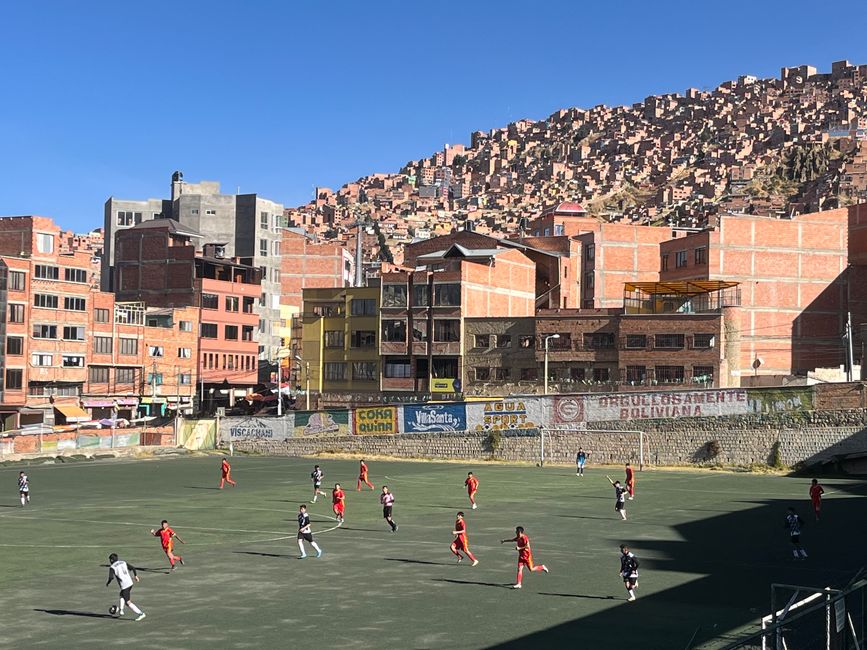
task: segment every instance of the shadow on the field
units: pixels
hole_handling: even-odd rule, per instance
[[[504,583],[493,583],[477,581],[460,580],[440,578],[432,579],[433,581],[450,583],[454,584],[471,585],[486,586],[504,589],[511,589],[513,585]]]
[[[35,611],[58,616],[74,616],[94,618],[106,618],[110,619],[115,617],[109,614],[103,614],[91,612],[57,609],[42,609],[36,608]]]
[[[242,554],[256,556],[276,558],[291,558],[296,557],[297,554],[279,554],[258,552],[246,551],[233,551],[233,553],[238,554]]]
[[[456,564],[456,562],[439,562],[419,560],[414,559],[400,558],[384,558],[384,560],[389,561],[407,563],[411,564],[432,565],[437,565],[450,566]]]
[[[206,486],[184,486],[185,489],[190,489],[211,490],[220,490],[220,488],[218,487]]]
[[[589,519],[600,520],[613,521],[618,519],[618,516],[610,517],[583,516],[581,515],[556,515],[557,517],[564,518]]]
[[[541,595],[569,598],[591,599],[602,600],[627,600],[624,598],[616,598],[613,596],[604,596],[592,595],[578,594],[564,593],[542,592],[537,592]]]
[[[378,528],[380,529],[369,529],[353,527],[349,527],[344,525],[345,526],[340,526],[341,529],[346,530],[366,532],[383,532],[387,529]]]
[[[0,507],[9,508],[19,508],[21,507],[20,504],[11,505],[4,504],[0,504]]]
[[[454,511],[460,510],[462,506],[432,505],[434,504],[418,504],[414,507],[430,508],[435,509],[439,509],[456,510]],[[470,505],[465,507],[470,508]]]
[[[154,568],[135,566],[136,572],[142,572],[163,574],[167,575],[171,573],[171,570],[168,568]],[[111,565],[105,564],[100,564],[101,567],[107,568]]]

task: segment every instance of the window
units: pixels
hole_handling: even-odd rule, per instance
[[[9,290],[21,291],[25,291],[26,281],[25,273],[18,271],[10,271],[8,279],[9,283],[8,286]]]
[[[484,348],[486,349],[490,347],[490,335],[474,335],[474,348]]]
[[[693,381],[700,383],[713,383],[714,379],[714,370],[713,366],[693,366]]]
[[[413,297],[412,306],[425,307],[430,305],[429,286],[425,285],[413,285]]]
[[[591,290],[595,287],[595,275],[592,271],[584,274],[584,286],[585,290]],[[589,291],[585,291],[586,294]]]
[[[34,274],[37,279],[59,280],[59,268],[55,266],[38,264],[35,265]]]
[[[263,292],[263,293],[260,294],[259,301],[259,306],[266,306],[267,302],[267,294]]]
[[[56,309],[58,306],[58,296],[49,294],[34,294],[34,307]]]
[[[180,373],[178,376],[179,382],[177,382],[181,385],[191,385],[192,381],[192,375],[189,373]]]
[[[54,253],[54,236],[50,234],[37,233],[37,249],[39,253]]]
[[[703,265],[707,263],[707,247],[700,247],[695,249],[694,254],[694,261],[695,265]]]
[[[177,354],[178,358],[182,358],[187,359],[191,358],[191,348],[178,348]]]
[[[31,355],[31,363],[33,366],[46,367],[52,365],[52,354],[43,354],[37,353]]]
[[[324,344],[326,348],[344,348],[344,330],[329,330],[324,332]]]
[[[586,369],[582,367],[576,367],[572,366],[574,367],[570,367],[570,379],[573,381],[584,381],[586,378]]]
[[[411,378],[411,365],[408,359],[393,359],[385,361],[383,375],[387,378]]]
[[[109,309],[97,308],[94,311],[94,318],[95,322],[100,323],[108,323],[109,321],[110,313]]]
[[[121,384],[135,384],[135,368],[117,368],[115,372],[116,372],[116,383]]]
[[[62,366],[65,368],[85,368],[85,357],[78,355],[62,355]]]
[[[675,383],[682,383],[684,379],[684,370],[683,366],[656,366],[655,371],[655,377],[658,383],[664,384]]]
[[[631,384],[641,384],[645,382],[647,373],[645,366],[626,366],[626,381]]]
[[[112,353],[113,341],[111,337],[97,336],[93,336],[93,352],[96,354],[108,354]]]
[[[428,339],[427,325],[428,326],[427,322],[415,320],[413,325],[412,340],[416,342],[426,342]]]
[[[523,335],[519,337],[519,347],[523,349],[528,349],[533,347],[535,337],[531,335]]]
[[[85,327],[81,326],[63,326],[63,340],[81,341],[85,341]]]
[[[268,212],[260,212],[260,227],[267,230],[269,226],[269,216]]]
[[[661,270],[663,271],[667,271],[669,267],[669,255],[664,253],[661,257]]]
[[[68,297],[64,297],[64,310],[81,311],[86,311],[86,300],[83,298],[72,297],[66,296]]]
[[[538,368],[534,367],[529,368],[521,368],[520,373],[520,379],[523,381],[533,381],[538,380]]]
[[[181,320],[179,323],[179,331],[186,332],[193,332],[193,325],[192,321],[188,321]]]
[[[375,299],[351,299],[351,316],[368,316],[376,314],[376,303]]]
[[[148,357],[164,357],[164,348],[161,346],[148,346]]]
[[[163,373],[154,373],[152,372],[147,374],[147,384],[150,386],[159,385],[163,385]]]
[[[459,306],[461,299],[461,285],[456,283],[454,284],[434,284],[434,305],[439,306]]]
[[[205,214],[209,216],[215,216],[216,214],[216,210],[212,209],[206,209]]]
[[[511,348],[511,335],[497,335],[496,340],[496,348]]]
[[[614,334],[611,332],[594,332],[591,334],[584,334],[584,350],[609,350],[614,348]]]
[[[238,340],[238,326],[234,325],[224,325],[224,340]]]
[[[684,347],[684,334],[657,334],[655,337],[654,347],[658,349],[680,349]]]
[[[360,330],[352,332],[351,347],[356,348],[373,348],[376,344],[376,331]]]
[[[23,337],[6,337],[6,354],[12,356],[19,356],[23,354]]]
[[[259,255],[262,257],[268,257],[268,239],[259,239]]]
[[[384,285],[382,291],[382,307],[407,307],[407,285]]]
[[[239,298],[235,296],[225,296],[225,311],[230,312],[239,312]]]
[[[406,342],[407,330],[406,320],[382,320],[382,342]]]
[[[326,362],[324,365],[324,376],[327,381],[342,381],[346,379],[346,363],[342,362]]]
[[[219,308],[219,303],[218,296],[214,294],[202,293],[202,297],[201,297],[203,309],[213,309],[215,310]]]
[[[198,215],[200,211],[199,210],[198,208],[192,208],[190,211],[191,215]]]
[[[272,241],[271,244],[271,251],[272,255],[276,257],[280,255],[280,242],[278,241]]]
[[[647,344],[647,339],[646,335],[627,335],[625,339],[625,349],[642,349],[646,348]]]
[[[490,380],[491,373],[490,372],[491,369],[488,367],[475,367],[475,379],[478,381],[486,381]]]
[[[85,269],[71,268],[64,268],[64,279],[68,282],[83,283],[87,283],[87,272]]]
[[[276,284],[276,283],[280,283],[281,278],[279,269],[272,269],[271,272],[271,281]]]
[[[117,226],[130,226],[141,223],[142,219],[142,212],[122,211],[117,211]]]
[[[218,328],[217,324],[211,323],[201,323],[200,330],[200,336],[203,338],[215,339],[218,338]]]
[[[688,262],[688,258],[687,251],[677,251],[675,255],[675,264],[676,268],[682,268],[687,266]]]
[[[352,362],[352,380],[372,381],[377,380],[377,364],[374,362]]]
[[[587,261],[593,261],[595,258],[595,245],[587,245],[584,250],[585,253],[583,258]]]
[[[455,342],[460,341],[460,320],[434,320],[434,342]]]
[[[254,327],[249,325],[242,325],[242,341],[250,342],[253,341],[254,335]]]
[[[6,369],[5,378],[5,390],[20,390],[23,385],[23,369]]]
[[[243,297],[243,313],[253,313],[254,307],[254,297]]]
[[[707,349],[715,347],[715,337],[713,334],[703,333],[698,333],[693,335],[693,348],[698,349]]]
[[[560,332],[558,338],[549,338],[551,334],[544,334],[540,335],[539,340],[540,349],[544,349],[546,337],[548,340],[548,347],[552,350],[568,350],[572,348],[571,334],[569,333]]]
[[[506,381],[510,379],[511,375],[511,368],[493,368],[493,376],[494,380],[499,381]]]
[[[32,334],[33,338],[50,339],[57,339],[57,325],[51,325],[33,324]]]
[[[610,381],[610,368],[593,368],[593,382],[606,382]]]
[[[138,340],[130,338],[121,338],[119,342],[120,342],[120,349],[119,351],[121,355],[138,355]]]

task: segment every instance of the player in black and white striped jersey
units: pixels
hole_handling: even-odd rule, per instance
[[[126,604],[138,616],[135,620],[141,622],[147,615],[141,610],[130,600],[131,592],[134,583],[139,581],[137,574],[136,568],[122,560],[119,560],[117,554],[113,553],[108,557],[110,562],[108,579],[106,585],[109,586],[114,579],[120,588],[119,601],[119,605],[117,609],[116,616],[121,617],[125,614],[124,609]]]
[[[808,557],[806,551],[801,545],[800,540],[801,528],[803,524],[802,520],[793,508],[789,506],[784,525],[789,531],[794,559],[805,559]]]
[[[30,498],[29,477],[22,471],[20,471],[18,479],[18,488],[21,505],[23,507],[30,502]]]

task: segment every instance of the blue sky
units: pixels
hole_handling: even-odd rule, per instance
[[[109,195],[125,198],[165,197],[173,170],[183,170],[188,180],[220,180],[225,191],[255,192],[293,206],[310,200],[313,185],[336,186],[373,171],[396,171],[404,162],[430,154],[447,142],[468,142],[471,130],[494,128],[523,117],[542,118],[561,107],[632,103],[652,94],[713,86],[742,74],[777,76],[780,67],[808,63],[827,71],[834,59],[867,64],[867,42],[851,30],[867,18],[867,4],[831,3],[783,2],[518,2],[503,0],[423,3],[403,2],[247,2],[48,2],[38,1],[0,4],[0,215],[37,214],[52,216],[63,226],[81,231],[102,225],[102,205]]]

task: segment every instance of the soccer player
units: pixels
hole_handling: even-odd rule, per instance
[[[345,494],[338,482],[335,486],[332,492],[332,503],[333,511],[337,519],[339,525],[344,522],[345,502]]]
[[[383,508],[383,517],[389,525],[393,533],[397,533],[398,527],[392,516],[393,510],[393,504],[396,498],[389,490],[388,486],[382,486],[382,492],[380,496],[380,501]]]
[[[629,462],[627,462],[625,468],[625,472],[626,476],[625,480],[626,488],[629,494],[628,500],[633,500],[635,493],[635,477],[634,472]]]
[[[151,529],[150,533],[154,536],[160,538],[163,550],[170,562],[172,572],[176,568],[175,563],[176,561],[183,565],[185,560],[180,556],[175,556],[173,552],[174,540],[176,539],[183,544],[185,543],[168,524],[167,520],[162,520],[160,530]]]
[[[516,536],[510,539],[501,540],[501,544],[511,542],[515,542],[518,553],[517,582],[512,588],[517,589],[522,589],[523,570],[525,566],[531,571],[536,572],[540,571],[549,572],[548,568],[544,565],[534,565],[529,538],[525,533],[523,527],[519,526],[515,528]]]
[[[621,560],[620,573],[629,596],[628,601],[631,602],[636,600],[635,590],[638,585],[638,572],[639,562],[627,545],[621,543],[620,547],[621,553],[620,562]]]
[[[576,476],[584,477],[584,468],[588,454],[580,446],[576,455]]]
[[[299,505],[299,513],[297,517],[299,529],[298,528],[297,542],[299,547],[300,553],[299,559],[303,559],[307,557],[303,541],[307,541],[317,553],[316,558],[321,557],[323,551],[314,540],[311,530],[311,524],[309,515],[305,504]]]
[[[477,509],[477,505],[475,499],[475,495],[478,488],[479,482],[472,472],[469,472],[465,484],[467,488],[469,499],[472,505],[472,509]]]
[[[141,622],[147,615],[141,610],[130,600],[131,592],[133,585],[133,577],[135,582],[140,582],[137,573],[136,568],[122,560],[119,560],[117,554],[113,553],[109,555],[109,572],[106,586],[110,585],[114,578],[120,588],[119,601],[119,605],[115,616],[120,617],[124,616],[124,609],[126,604],[138,616],[135,620]],[[132,577],[129,575],[132,571]]]
[[[23,507],[30,502],[30,498],[29,477],[21,470],[18,477],[18,488],[21,505]]]
[[[819,521],[820,517],[822,494],[824,494],[824,487],[818,483],[817,479],[813,478],[811,482],[811,486],[809,492],[816,521]]]
[[[361,486],[363,482],[366,485],[371,488],[371,490],[375,489],[374,485],[369,482],[368,477],[368,468],[364,460],[360,460],[359,477],[357,483],[357,491],[361,491]]]
[[[462,561],[461,551],[472,561],[472,566],[476,566],[479,562],[469,549],[466,529],[466,525],[463,512],[458,512],[453,532],[455,538],[450,546],[451,552],[458,557],[458,564]]]
[[[312,473],[311,474],[311,478],[313,482],[313,498],[311,503],[316,503],[317,498],[319,495],[326,496],[325,492],[321,490],[322,481],[324,477],[324,474],[319,465],[315,465]]]
[[[627,519],[626,507],[625,504],[627,489],[621,485],[619,481],[614,481],[609,477],[607,477],[609,481],[615,489],[615,494],[616,498],[615,509],[620,515],[623,521]]]
[[[784,526],[789,529],[790,537],[793,548],[793,553],[794,559],[805,559],[808,557],[806,552],[800,543],[800,530],[803,522],[792,507],[789,507]]]
[[[227,459],[228,458],[223,457],[221,465],[221,477],[219,489],[223,489],[224,483],[228,483],[232,486],[236,486],[236,482],[231,479],[231,467]]]

